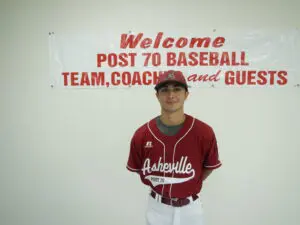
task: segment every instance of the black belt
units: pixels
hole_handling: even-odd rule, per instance
[[[189,204],[190,203],[190,199],[188,198],[184,198],[172,199],[164,197],[161,196],[161,200],[160,202],[165,204],[167,205],[171,205],[175,207],[181,207]],[[157,194],[153,191],[152,190],[150,195],[155,199]],[[197,196],[196,194],[191,196],[194,202],[198,197],[198,194]]]

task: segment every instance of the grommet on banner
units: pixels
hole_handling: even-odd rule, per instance
[[[213,29],[213,32],[216,32],[216,29]]]
[[[298,87],[299,89],[300,85],[300,84],[296,84],[295,86],[294,84],[294,87]]]
[[[216,86],[213,84],[212,83],[210,87],[214,88]]]
[[[49,32],[49,36],[54,35],[54,32]]]

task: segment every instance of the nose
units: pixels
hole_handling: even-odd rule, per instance
[[[168,96],[169,98],[173,98],[175,96],[175,92],[173,90],[169,90],[168,92]]]

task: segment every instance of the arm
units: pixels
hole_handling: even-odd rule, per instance
[[[129,171],[138,173],[139,175],[142,166],[141,151],[140,143],[140,139],[136,132],[134,134],[130,143],[130,150],[126,167]]]
[[[211,174],[213,170],[211,169],[204,169],[203,171],[203,175],[202,179],[203,181]]]
[[[216,134],[212,133],[212,137],[207,146],[207,150],[203,166],[203,172],[202,179],[203,181],[211,174],[213,170],[219,168],[222,164],[220,160],[219,161],[218,147],[215,135]]]

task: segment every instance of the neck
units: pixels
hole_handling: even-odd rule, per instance
[[[161,114],[160,119],[161,120],[163,124],[171,126],[174,125],[178,125],[184,122],[185,120],[185,115],[183,111],[184,110],[182,110],[175,112],[166,112],[162,110]]]

